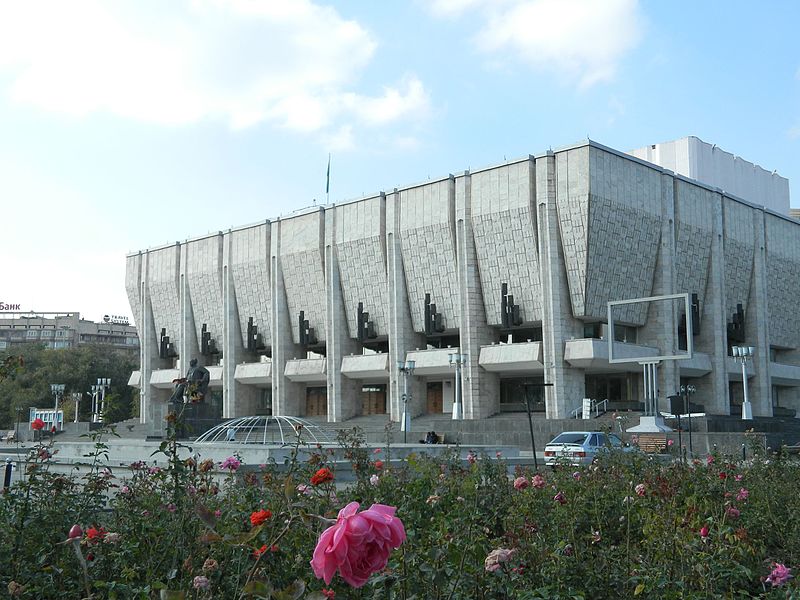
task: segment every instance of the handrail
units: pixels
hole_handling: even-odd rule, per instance
[[[607,398],[601,401],[592,401],[592,409],[593,407],[595,417],[598,417],[600,414],[600,407],[603,406],[603,413],[607,412],[608,408],[608,404],[609,400]]]

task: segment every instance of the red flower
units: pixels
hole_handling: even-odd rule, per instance
[[[334,590],[323,588],[321,591],[322,595],[326,598],[330,599],[334,599],[336,594]]]
[[[700,530],[700,535],[702,539],[708,538],[709,534],[709,529],[707,526],[703,526]]]
[[[89,543],[97,543],[103,540],[107,532],[102,528],[90,527],[86,532],[86,536]]]
[[[255,527],[262,524],[272,516],[271,511],[267,510],[260,510],[255,512],[251,513],[250,518],[251,525]]]
[[[253,552],[253,556],[254,558],[258,558],[266,552],[268,550],[266,543],[259,548],[254,550]]]
[[[31,423],[31,428],[34,430],[39,431],[43,429],[45,425],[44,421],[40,418],[36,417]]]
[[[374,463],[375,469],[380,470],[383,468],[383,462],[380,460],[376,460]]]
[[[311,484],[316,486],[328,482],[333,481],[334,477],[333,473],[327,468],[323,467],[316,472],[311,478]]]
[[[719,474],[719,479],[724,480],[727,478],[727,473],[723,471],[722,470]]]

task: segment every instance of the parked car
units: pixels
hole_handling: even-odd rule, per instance
[[[597,431],[569,431],[561,433],[546,445],[544,451],[546,465],[553,466],[564,464],[579,465],[591,463],[599,453],[611,451],[620,451],[627,452],[634,449],[623,442],[616,434]]]

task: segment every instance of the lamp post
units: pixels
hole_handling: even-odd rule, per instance
[[[58,429],[58,407],[59,401],[63,395],[65,388],[65,384],[51,384],[51,392],[54,398],[54,405],[53,422],[52,426]]]
[[[692,428],[690,404],[689,399],[696,391],[696,387],[690,384],[688,385],[681,385],[680,390],[681,394],[684,396],[685,402],[685,410],[687,414],[688,422],[689,446],[689,451],[690,455],[693,455],[692,437]]]
[[[455,368],[455,396],[453,405],[452,418],[454,420],[461,420],[463,417],[461,386],[461,371],[463,364],[467,361],[468,357],[466,354],[452,353],[448,355],[450,366]]]
[[[73,400],[75,403],[75,410],[74,423],[78,423],[79,407],[82,396],[82,392],[73,392],[72,395]]]
[[[407,434],[410,427],[410,416],[408,412],[408,403],[412,395],[408,389],[408,379],[410,375],[412,375],[415,368],[415,360],[407,360],[404,362],[399,360],[397,363],[398,370],[404,375],[404,382],[402,398],[403,402],[403,408],[401,426],[401,430],[404,434],[403,439],[404,443],[407,443]]]
[[[111,379],[107,378],[97,378],[97,384],[92,386],[92,396],[93,400],[92,405],[92,411],[91,422],[102,422],[104,417],[105,409],[105,398],[106,390],[111,384]]]
[[[751,346],[732,346],[732,352],[733,356],[736,361],[741,363],[742,371],[743,398],[742,411],[742,420],[752,420],[752,406],[749,400],[746,367],[746,363],[753,358],[754,354],[755,348]]]

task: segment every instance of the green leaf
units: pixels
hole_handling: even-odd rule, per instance
[[[267,600],[271,597],[273,590],[272,586],[268,582],[252,580],[244,586],[243,591],[245,594],[258,598]]]
[[[305,582],[298,579],[283,590],[277,592],[273,592],[272,597],[276,600],[297,600],[303,596],[306,588]]]
[[[185,600],[186,596],[184,591],[170,590],[162,589],[160,592],[160,600]]]
[[[645,588],[645,583],[641,583],[636,586],[636,587],[634,591],[634,596],[638,596],[643,592]]]

